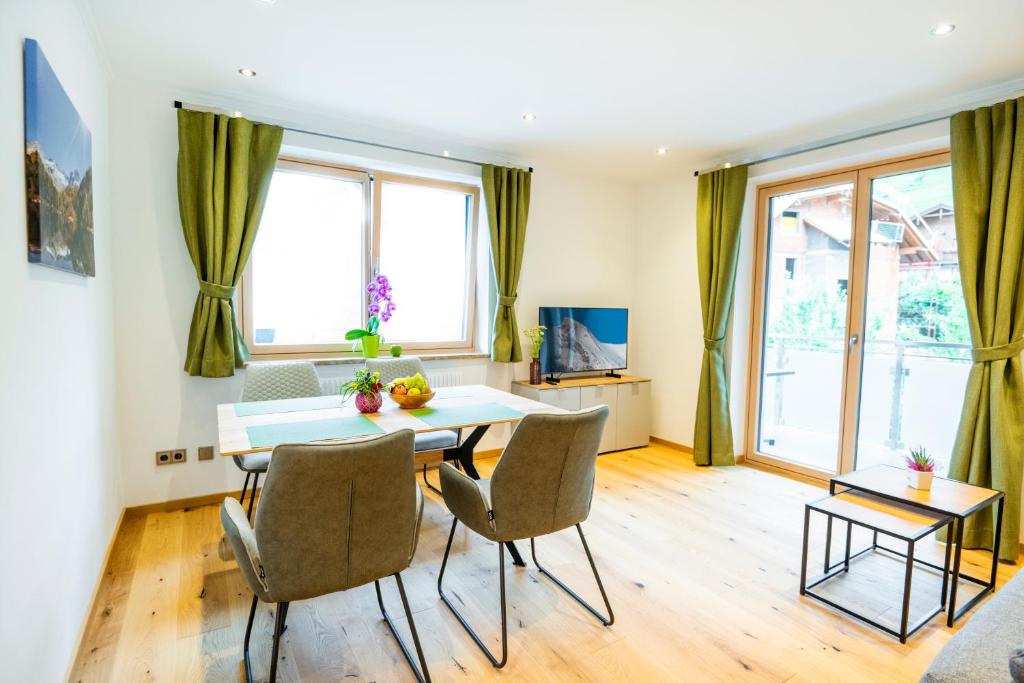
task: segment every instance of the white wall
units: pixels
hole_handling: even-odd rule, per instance
[[[652,378],[652,435],[684,445],[692,445],[697,393],[703,349],[703,337],[697,274],[695,223],[696,201],[696,181],[689,166],[681,166],[678,171],[639,183],[637,192],[633,263],[635,366],[636,373]]]
[[[0,3],[0,156],[0,321],[0,433],[3,437],[0,495],[0,600],[0,641],[3,645],[3,679],[14,681],[56,681],[65,676],[122,505],[116,435],[110,197],[106,75],[97,47],[77,0],[37,0]],[[27,263],[24,158],[22,46],[25,37],[36,38],[92,134],[96,278],[86,278]]]
[[[176,194],[177,133],[172,100],[189,98],[171,89],[134,82],[116,82],[112,87],[111,126],[118,133],[112,141],[114,218],[118,238],[114,246],[116,326],[122,450],[126,504],[133,505],[238,489],[243,479],[228,458],[217,457],[213,462],[197,462],[195,448],[216,443],[215,404],[238,400],[243,374],[227,379],[190,378],[181,369],[197,285],[181,236]],[[630,252],[632,248],[633,194],[629,183],[589,178],[574,169],[559,169],[555,163],[535,163],[531,209],[518,307],[522,327],[535,323],[537,305],[631,305]],[[431,362],[430,369],[459,371],[465,383],[484,383],[507,388],[511,379],[527,377],[526,364],[515,368],[482,360]],[[155,467],[154,451],[187,446],[190,456],[187,464]],[[332,154],[352,154],[352,149],[305,136],[288,135],[285,142],[292,148],[316,144]],[[499,447],[507,436],[508,428],[494,428],[480,448]],[[319,366],[323,375],[349,374],[354,366]],[[243,109],[256,119],[260,112],[249,102]],[[448,169],[452,174],[467,171],[455,164]],[[387,155],[390,164],[409,160]],[[214,103],[211,99],[196,95],[196,102]]]

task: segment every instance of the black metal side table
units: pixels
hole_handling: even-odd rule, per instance
[[[907,485],[904,468],[888,465],[879,465],[833,477],[830,482],[830,493],[835,494],[837,488],[867,492],[895,502],[913,506],[923,511],[952,516],[956,523],[955,537],[951,530],[947,545],[955,542],[947,619],[947,626],[952,627],[955,621],[995,589],[997,575],[1005,497],[1002,492],[945,478],[935,477],[930,490],[913,489]],[[984,579],[961,573],[961,553],[963,544],[964,522],[966,518],[993,505],[996,506],[994,544],[990,575]],[[957,608],[957,591],[960,579],[979,585],[983,589],[961,607]],[[929,565],[939,570],[937,565]]]
[[[947,599],[951,545],[947,544],[942,587],[939,604],[925,616],[913,624],[909,624],[910,601],[914,563],[933,566],[914,557],[916,542],[944,527],[951,531],[954,519],[951,515],[932,512],[887,500],[880,496],[857,491],[848,491],[809,503],[805,507],[800,593],[810,597],[898,638],[903,643],[945,608]],[[851,562],[873,552],[887,552],[906,559],[900,628],[896,630],[812,590],[824,582],[850,571]],[[832,522],[837,519],[847,523],[844,558],[833,565],[829,565],[829,553],[826,549],[823,574],[808,581],[807,571],[811,511],[826,515],[828,522],[828,549],[831,544]],[[853,525],[872,531],[872,543],[865,548],[854,553],[851,549]],[[907,543],[906,555],[878,545],[878,533]]]

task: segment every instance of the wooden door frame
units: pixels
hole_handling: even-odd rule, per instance
[[[866,296],[871,200],[871,182],[878,177],[942,166],[949,163],[949,150],[933,150],[824,172],[764,183],[756,187],[756,202],[749,351],[747,375],[747,405],[744,435],[744,457],[759,464],[790,471],[819,480],[828,480],[833,473],[759,452],[757,434],[760,417],[763,333],[768,274],[770,201],[773,196],[819,187],[848,183],[853,185],[852,225],[848,271],[848,291],[840,395],[838,447],[836,455],[836,473],[853,470],[859,414],[859,403]],[[857,342],[850,343],[855,334]]]

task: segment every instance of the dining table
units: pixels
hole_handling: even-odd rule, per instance
[[[474,450],[491,425],[516,424],[529,414],[563,414],[566,410],[484,385],[461,385],[434,389],[435,394],[428,404],[416,409],[404,409],[385,395],[381,408],[375,413],[361,414],[352,401],[338,395],[221,404],[217,406],[219,451],[222,456],[237,456],[271,450],[278,445],[295,443],[336,442],[410,429],[418,434],[453,429],[461,434],[457,445],[442,450],[442,460],[456,463],[472,479],[480,478],[474,462]],[[515,565],[526,566],[514,544],[508,542],[507,547]],[[438,491],[427,480],[424,472],[424,480],[431,489]],[[468,436],[461,438],[462,430],[470,430]]]

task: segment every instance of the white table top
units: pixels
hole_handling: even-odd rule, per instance
[[[288,411],[246,416],[237,416],[234,402],[217,406],[220,454],[230,456],[272,450],[272,447],[252,447],[246,427],[257,425],[280,424],[356,416],[360,414],[354,404],[353,398],[338,407],[309,410]],[[456,408],[484,404],[497,404],[525,414],[537,413],[562,414],[565,410],[483,385],[468,385],[435,389],[435,396],[426,407],[431,408]],[[378,413],[365,415],[386,433],[412,428],[416,433],[516,422],[522,418],[511,417],[475,422],[471,424],[432,425],[414,416],[410,411],[402,409],[385,395],[383,406]],[[295,399],[301,403],[304,399]]]

